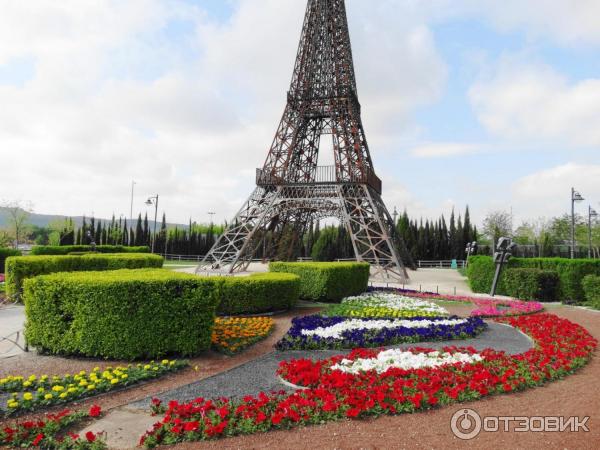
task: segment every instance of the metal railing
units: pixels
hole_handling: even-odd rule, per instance
[[[448,269],[453,267],[453,261],[456,263],[456,267],[463,268],[467,265],[465,260],[419,260],[417,263],[418,268],[448,268]]]
[[[259,168],[256,169],[256,182],[257,186],[277,185],[314,184],[349,183],[354,184],[367,184],[379,193],[382,191],[382,182],[372,170],[368,170],[362,173],[345,173],[339,176],[335,166],[317,166],[313,173],[305,174],[303,178],[292,179],[282,174],[275,174]]]

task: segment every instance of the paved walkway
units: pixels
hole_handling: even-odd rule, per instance
[[[8,305],[4,306],[0,306],[0,359],[17,355],[23,353],[22,346],[23,348],[25,343],[22,333],[24,327],[25,315],[23,305]],[[16,340],[19,345],[15,345]]]

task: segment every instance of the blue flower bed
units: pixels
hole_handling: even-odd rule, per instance
[[[400,327],[373,329],[361,329],[347,330],[342,333],[340,338],[311,335],[303,335],[301,330],[312,330],[329,327],[352,319],[338,316],[332,317],[325,317],[318,314],[293,318],[291,327],[286,334],[276,345],[277,350],[292,350],[339,349],[377,347],[392,345],[400,343],[413,343],[429,341],[463,339],[475,337],[488,327],[480,317],[461,318],[456,316],[446,317],[414,317],[410,321],[427,320],[435,322],[451,319],[463,319],[465,323],[450,325],[444,324],[413,328],[407,327]],[[359,320],[388,321],[393,324],[394,319],[361,319]]]

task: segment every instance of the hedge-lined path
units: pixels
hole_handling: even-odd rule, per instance
[[[220,372],[228,370],[262,356],[267,353],[272,352],[274,344],[286,333],[291,324],[291,319],[299,315],[316,313],[320,308],[296,308],[290,311],[273,316],[275,326],[271,335],[240,354],[233,356],[227,356],[211,351],[190,359],[190,368],[181,371],[150,382],[113,393],[109,393],[93,398],[45,410],[44,412],[52,411],[56,412],[66,408],[86,408],[95,403],[99,404],[106,410],[129,404],[153,395],[209,377]],[[77,358],[42,355],[33,351],[5,359],[0,359],[0,378],[9,375],[21,375],[26,376],[33,374],[62,375],[66,373],[73,373],[83,370],[89,371],[97,366],[102,367],[128,364],[128,361],[105,360],[86,358]],[[15,420],[13,419],[3,419],[0,414],[0,427]],[[43,413],[18,416],[23,419],[35,417]],[[0,403],[0,409],[5,408],[6,402]],[[193,370],[196,365],[198,370]]]
[[[597,449],[600,436],[600,391],[597,387],[600,376],[600,358],[596,354],[589,364],[574,374],[545,386],[511,394],[489,397],[476,401],[417,413],[394,416],[383,416],[376,419],[348,420],[327,423],[319,426],[301,427],[286,431],[279,431],[217,440],[209,442],[180,444],[169,448],[180,450],[204,449],[210,450],[250,448],[255,449],[271,449],[290,448],[299,449],[332,448],[353,449],[363,448],[374,449],[411,448],[434,449],[468,449],[521,448],[546,450],[553,449]],[[590,432],[504,432],[483,432],[471,441],[462,441],[453,435],[450,428],[452,414],[466,407],[475,410],[482,416],[589,416],[588,426]],[[564,306],[550,305],[547,311],[582,325],[600,340],[600,312]]]

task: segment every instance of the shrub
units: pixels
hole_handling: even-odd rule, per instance
[[[65,245],[63,246],[34,246],[31,250],[30,255],[67,255],[74,252],[81,253],[92,252],[92,245]],[[149,253],[151,249],[147,246],[131,246],[133,247],[118,245],[96,245],[96,253]]]
[[[6,258],[13,256],[19,256],[22,254],[19,250],[7,248],[0,247],[0,273],[5,273],[5,262]]]
[[[554,271],[559,275],[559,299],[564,302],[571,303],[583,303],[585,298],[582,286],[582,280],[587,275],[600,275],[600,260],[588,259],[542,258],[512,258],[507,265],[511,268],[533,268]],[[492,282],[495,266],[490,256],[474,256],[469,258],[469,265],[467,272],[471,288],[476,292],[488,292]],[[498,293],[505,293],[506,289],[503,281],[499,285]]]
[[[470,288],[475,292],[481,293],[482,292],[490,292],[493,281],[495,270],[495,265],[492,258],[488,256],[479,255],[469,256],[466,272]],[[499,293],[503,289],[498,289]]]
[[[300,298],[314,300],[339,301],[345,297],[359,294],[367,290],[370,267],[368,263],[350,262],[318,262],[314,263],[272,262],[269,267],[270,272],[284,272],[296,274],[300,277]]]
[[[300,278],[296,275],[285,273],[266,273],[262,274],[256,274],[246,277],[221,277],[219,285],[221,302],[217,313],[224,315],[251,314],[288,309],[294,306],[298,300],[300,288]]]
[[[194,355],[210,347],[216,308],[219,302],[216,277],[201,278],[196,276],[159,269],[143,269],[96,272],[58,273],[36,277],[25,281],[24,292],[26,319],[25,336],[30,345],[54,354],[70,354],[94,357],[130,359],[159,357],[167,354]]]
[[[557,301],[559,298],[559,278],[557,272],[553,271],[529,268],[518,269],[507,269],[504,275],[504,285],[506,295],[525,300],[552,301]]]
[[[582,284],[585,295],[586,300],[588,305],[594,307],[592,308],[600,309],[600,276],[588,275],[583,278]]]
[[[9,257],[6,262],[6,291],[9,296],[14,296],[18,301],[22,288],[23,280],[39,275],[60,272],[116,270],[116,269],[157,268],[161,268],[164,260],[161,256],[149,254],[87,254],[80,256],[27,256]]]

